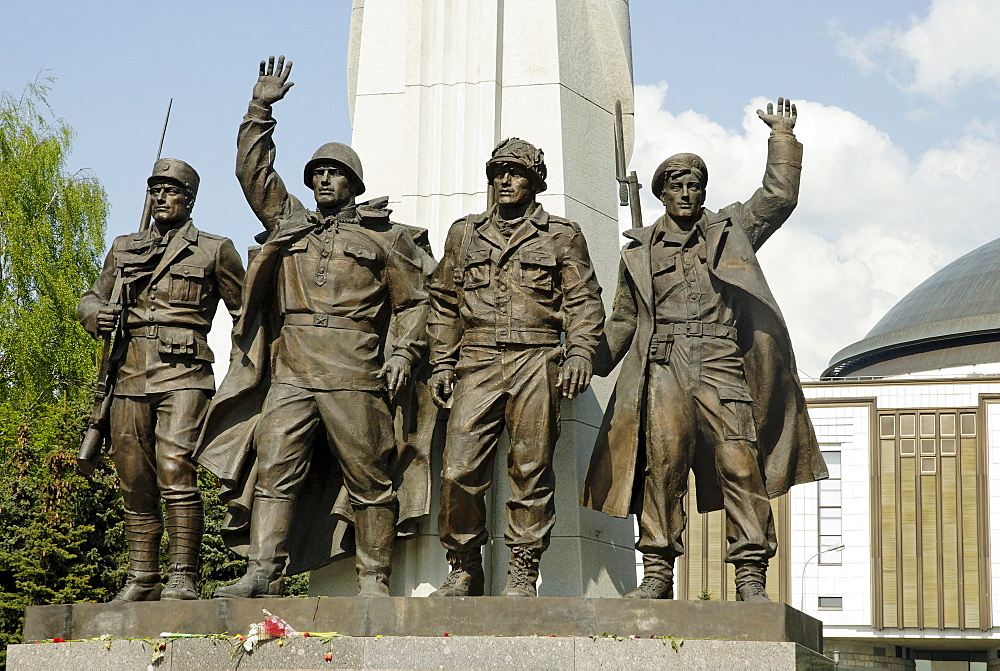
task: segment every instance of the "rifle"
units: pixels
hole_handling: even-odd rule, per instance
[[[616,166],[616,179],[619,184],[620,206],[629,206],[633,228],[643,227],[641,208],[639,200],[639,190],[642,185],[638,183],[637,172],[631,171],[626,177],[626,164],[624,144],[624,136],[621,101],[615,102],[615,144]]]
[[[88,426],[76,458],[78,471],[89,478],[94,474],[101,449],[109,440],[108,425],[119,356],[113,355],[122,341],[122,324],[124,268],[118,264],[114,286],[108,304],[114,310],[115,320],[112,329],[104,339],[97,383],[94,394],[91,414],[88,422]],[[140,232],[147,230],[150,224],[153,202],[147,190],[139,227]],[[172,106],[172,97],[168,106],[155,161],[159,161]]]

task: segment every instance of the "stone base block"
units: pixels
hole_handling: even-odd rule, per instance
[[[344,637],[325,642],[315,638],[288,639],[281,646],[274,639],[260,646],[251,654],[243,654],[236,644],[225,640],[187,639],[171,640],[162,651],[163,656],[151,667],[159,671],[197,669],[406,669],[429,668],[530,669],[549,668],[610,669],[730,669],[737,670],[784,669],[833,670],[833,661],[796,643],[767,641],[666,640],[574,637],[455,637]],[[147,669],[157,642],[117,640],[9,646],[7,667],[13,671],[71,668],[77,671],[113,669]]]
[[[580,637],[610,635],[625,637],[669,636],[686,639],[791,642],[822,653],[822,626],[819,621],[782,603],[611,599],[478,597],[474,598],[410,598],[308,597],[275,599],[231,599],[39,606],[26,608],[24,635],[25,642],[59,639],[74,640],[109,636],[113,639],[158,637],[161,632],[196,634],[246,634],[251,624],[262,620],[262,608],[282,618],[299,632],[336,632],[348,636],[441,637],[446,633],[456,636],[493,636],[510,637],[539,636]]]

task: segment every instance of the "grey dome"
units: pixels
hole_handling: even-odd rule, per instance
[[[847,377],[896,375],[959,366],[1000,361],[1000,240],[995,240],[961,257],[928,278],[892,307],[862,340],[841,350],[832,359],[823,377]]]

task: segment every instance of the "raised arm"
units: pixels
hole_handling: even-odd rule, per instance
[[[795,137],[793,131],[797,118],[797,107],[788,99],[778,98],[776,111],[772,104],[767,104],[767,113],[757,109],[758,117],[771,128],[768,146],[767,164],[761,186],[746,203],[736,205],[740,215],[738,220],[747,232],[754,249],[758,249],[788,218],[797,204],[801,172],[802,146]]]
[[[269,233],[279,221],[304,207],[298,199],[289,194],[281,178],[274,169],[275,151],[273,136],[276,122],[272,116],[272,105],[283,98],[294,83],[288,81],[292,66],[291,62],[285,64],[283,55],[276,61],[272,55],[267,61],[261,61],[259,75],[247,113],[239,129],[237,149],[236,174],[249,204]]]

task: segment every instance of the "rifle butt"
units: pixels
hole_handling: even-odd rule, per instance
[[[104,442],[104,432],[100,427],[92,426],[87,430],[76,458],[78,472],[87,477],[92,477],[96,469],[96,465]]]

